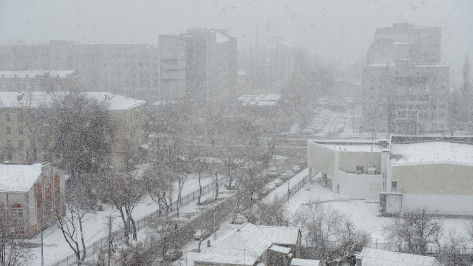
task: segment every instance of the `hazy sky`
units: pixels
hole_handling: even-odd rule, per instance
[[[287,38],[308,48],[322,58],[349,62],[365,56],[376,28],[389,26],[397,22],[407,22],[421,25],[442,27],[442,60],[451,66],[451,80],[461,80],[461,70],[466,52],[473,58],[473,0],[428,0],[422,1],[404,0],[237,0],[47,0],[0,0],[0,44],[20,40],[24,43],[46,43],[50,40],[69,40],[81,42],[116,43],[157,43],[159,34],[184,32],[188,28],[200,26],[210,28],[228,28],[231,35],[238,37],[239,44],[254,42],[256,38],[256,28],[259,24],[260,40],[275,35]]]

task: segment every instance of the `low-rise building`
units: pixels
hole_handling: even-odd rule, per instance
[[[309,173],[311,177],[315,171],[322,172],[322,181],[335,192],[342,194],[351,199],[378,199],[380,191],[383,191],[383,177],[386,173],[385,164],[381,163],[387,158],[387,140],[373,141],[351,140],[308,140],[308,161]]]
[[[263,265],[288,265],[290,258],[300,256],[301,236],[300,228],[293,227],[258,226],[249,223],[237,226],[212,243],[209,243],[210,246],[203,250],[193,259],[196,266],[239,265],[261,265],[258,263],[263,263]]]
[[[25,92],[21,93],[13,91],[0,92],[0,159],[2,162],[7,161],[11,163],[19,163],[23,164],[35,162],[47,162],[51,160],[49,154],[45,152],[49,146],[43,146],[36,143],[31,143],[35,140],[34,133],[29,129],[28,113],[42,108],[48,110],[53,102],[53,97],[59,98],[64,97],[69,93],[64,92],[60,92],[52,94],[45,92]],[[114,128],[111,149],[105,162],[110,166],[119,169],[124,167],[126,158],[130,151],[134,151],[138,152],[139,147],[145,143],[144,122],[144,101],[138,100],[107,92],[83,92],[86,96],[96,100],[103,104],[105,108],[109,111],[111,122]],[[35,153],[35,160],[31,159],[33,152]]]
[[[3,226],[7,227],[16,233],[27,236],[34,234],[41,228],[41,224],[45,225],[54,220],[58,212],[62,215],[64,208],[65,179],[62,172],[48,164],[42,164],[38,163],[31,165],[18,165],[0,164],[0,214],[2,217]]]
[[[81,91],[81,76],[77,70],[30,70],[28,71],[0,71],[0,91],[42,91],[46,90],[51,91]]]
[[[356,254],[356,266],[403,266],[407,265],[418,266],[439,266],[441,265],[438,260],[434,257],[411,254],[405,253],[395,252],[377,249],[367,248],[365,247],[360,254]]]

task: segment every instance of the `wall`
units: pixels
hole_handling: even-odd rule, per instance
[[[326,173],[331,176],[335,175],[334,174],[334,169],[335,151],[331,149],[322,146],[313,142],[309,141],[308,144],[308,150],[309,148],[308,154],[309,158],[308,159],[308,166],[312,169],[316,169],[321,172]]]
[[[371,166],[375,168],[377,173],[381,171],[381,152],[348,152],[344,151],[339,153],[338,169],[345,172],[352,173],[356,173],[356,166],[363,166],[366,173]]]
[[[382,188],[382,175],[355,174],[343,172],[344,171],[337,170],[332,185],[332,189],[333,191],[346,196],[350,199],[379,199],[379,193]]]
[[[391,179],[398,182],[398,190],[404,194],[423,194],[458,195],[473,195],[473,166],[469,165],[464,165],[444,163],[439,163],[435,164],[424,164],[402,165],[391,165]]]
[[[471,204],[473,201],[473,195],[449,195],[427,194],[403,194],[402,199],[402,209],[405,211],[409,210],[412,211],[419,210],[425,208],[430,212],[435,212],[439,214],[452,215],[473,215],[473,204]]]

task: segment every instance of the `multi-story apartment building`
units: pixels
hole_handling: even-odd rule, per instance
[[[237,73],[236,46],[236,39],[228,36],[225,30],[192,29],[185,33],[177,35],[159,35],[159,41],[160,63],[160,90],[161,100],[178,100],[186,97],[210,105],[215,105],[232,94],[233,87],[236,83]]]
[[[78,43],[67,41],[50,41],[49,44],[7,45],[0,45],[0,70],[6,71],[17,70],[53,70],[76,69],[81,73],[82,82],[86,88],[94,88],[100,91],[111,91],[141,98],[157,97],[159,83],[158,74],[158,49],[156,45],[133,44],[110,44]]]
[[[0,92],[0,157],[1,162],[7,161],[11,163],[18,163],[47,162],[51,160],[51,156],[47,151],[49,147],[48,144],[40,143],[36,143],[35,134],[41,134],[41,132],[37,132],[32,129],[33,124],[27,119],[30,111],[36,112],[35,109],[42,108],[47,111],[50,107],[53,100],[51,93],[41,92],[34,92],[22,93],[9,91],[7,92]],[[120,169],[125,166],[130,152],[138,152],[139,147],[144,144],[145,140],[144,125],[144,108],[145,102],[107,92],[84,92],[85,96],[95,99],[104,104],[109,112],[112,125],[114,130],[111,150],[106,159],[107,164],[114,168]],[[54,93],[55,98],[63,97],[68,93]],[[36,160],[32,161],[32,154],[35,153]]]
[[[449,69],[447,65],[440,62],[440,27],[421,27],[410,24],[394,24],[391,28],[378,28],[367,54],[367,64],[364,69],[363,76],[363,115],[365,126],[371,130],[386,129],[389,133],[416,134],[424,132],[442,132],[447,130],[447,107],[449,96],[448,86],[449,78]]]
[[[79,91],[82,89],[81,80],[81,76],[77,70],[63,70],[41,71],[35,71],[31,70],[29,71],[0,71],[0,91],[45,91],[59,91],[63,90],[74,91]]]

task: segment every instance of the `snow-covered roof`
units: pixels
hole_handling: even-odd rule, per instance
[[[74,74],[76,70],[30,70],[26,71],[0,71],[0,78],[10,79],[21,78],[34,78],[38,76],[45,77],[43,76],[48,76],[56,78],[65,78]]]
[[[381,152],[383,148],[382,146],[379,146],[377,141],[367,140],[312,140],[311,142],[315,143],[327,148],[338,151],[355,152]]]
[[[41,174],[43,165],[45,164],[38,163],[31,165],[20,165],[0,164],[0,191],[19,192],[24,192],[29,191],[36,181]]]
[[[299,228],[297,227],[287,227],[265,226],[259,226],[260,230],[266,235],[267,235],[272,242],[276,244],[285,245],[294,245],[297,243],[298,237]]]
[[[27,107],[36,108],[42,106],[49,106],[52,102],[53,98],[62,98],[69,94],[68,92],[57,92],[53,93],[41,92],[27,92],[5,91],[0,91],[0,107]],[[138,100],[108,92],[83,92],[86,96],[97,100],[100,102],[105,103],[108,110],[126,110],[146,103],[142,100]]]
[[[291,250],[291,248],[281,246],[277,245],[272,245],[270,248],[270,250],[276,252],[280,253],[289,254]]]
[[[226,36],[220,33],[215,31],[216,37],[216,42],[218,43],[222,43],[230,41],[230,39]]]
[[[291,260],[291,266],[319,266],[321,263],[321,261],[317,260],[303,259],[295,258]]]
[[[391,154],[390,159],[391,165],[416,164],[439,163],[452,163],[473,165],[473,145],[469,144],[439,141],[433,141],[431,142],[426,142],[403,144],[393,143],[391,146]]]
[[[223,236],[212,243],[211,247],[205,249],[193,260],[197,262],[218,263],[240,265],[253,265],[260,260],[260,256],[264,254],[274,244],[292,244],[294,237],[288,235],[292,232],[297,240],[298,232],[298,228],[290,226],[287,230],[283,227],[257,226],[250,223],[246,223],[237,227],[231,226],[227,228],[232,230],[226,232]],[[282,234],[282,236],[268,235],[269,234]],[[285,249],[281,251],[287,251],[287,247]],[[279,241],[281,242],[274,242],[274,240]]]
[[[402,266],[406,265],[419,266],[425,266],[440,265],[437,260],[433,257],[417,255],[405,253],[395,252],[377,249],[363,248],[362,252],[356,256],[360,258],[363,266]]]
[[[238,97],[238,101],[242,101],[242,105],[245,106],[249,105],[250,106],[274,106],[278,104],[282,97],[280,94],[259,94],[257,95],[242,95]]]
[[[194,260],[197,262],[218,263],[242,265],[252,265],[259,260],[259,257],[273,244],[269,238],[256,226],[249,223],[245,223],[236,229],[223,236],[212,244],[212,246],[202,251]]]

